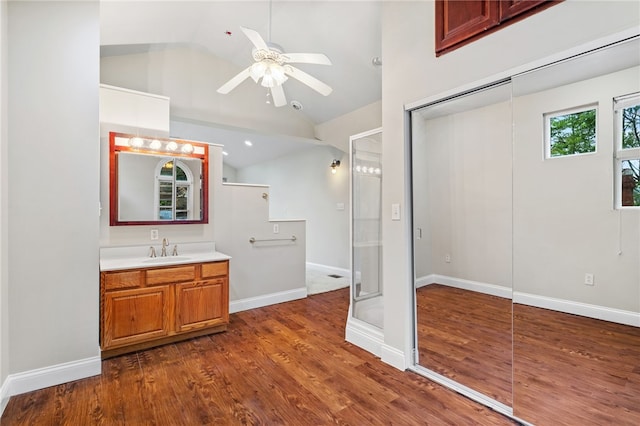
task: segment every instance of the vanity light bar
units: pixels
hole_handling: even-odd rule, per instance
[[[179,143],[173,140],[171,140],[164,142],[158,139],[152,139],[152,140],[137,136],[133,137],[115,137],[115,145],[124,147],[141,148],[157,151],[172,152],[180,152],[184,154],[196,154],[203,155],[205,151],[204,147],[200,146],[195,146],[190,143]]]
[[[373,174],[380,175],[381,173],[381,168],[379,167],[373,167],[364,165],[364,166],[360,165],[356,165],[354,168],[355,172],[365,174]]]

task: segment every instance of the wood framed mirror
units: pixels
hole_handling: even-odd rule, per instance
[[[148,137],[122,133],[110,132],[109,136],[110,152],[110,226],[141,225],[208,224],[208,146],[203,143],[185,140]]]

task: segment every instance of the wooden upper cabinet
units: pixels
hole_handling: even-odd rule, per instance
[[[543,0],[501,0],[500,3],[500,20],[503,21],[515,17],[528,11],[546,2]]]
[[[453,50],[492,32],[499,28],[531,15],[557,3],[563,0],[435,0],[435,46],[436,56]]]
[[[472,37],[477,35],[498,24],[499,20],[499,4],[494,0],[472,0],[466,1],[438,0],[435,5],[436,9],[436,51],[437,53],[456,45]]]

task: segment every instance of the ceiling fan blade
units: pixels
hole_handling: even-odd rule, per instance
[[[217,92],[223,94],[227,94],[241,83],[250,76],[250,72],[251,66],[242,71],[232,78],[217,90]]]
[[[286,105],[287,103],[284,91],[282,85],[278,85],[271,88],[271,93],[274,103],[275,106],[278,107]]]
[[[257,49],[262,50],[270,50],[267,44],[257,31],[252,29],[240,26],[241,29]]]
[[[284,53],[283,56],[285,58],[285,62],[290,63],[307,63],[311,64],[332,65],[331,61],[326,55],[319,53]]]
[[[290,66],[285,67],[285,73],[290,76],[296,79],[325,96],[328,96],[332,92],[332,88],[326,84],[312,76],[295,67],[288,65]]]

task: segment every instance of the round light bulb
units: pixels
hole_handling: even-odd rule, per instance
[[[134,137],[129,139],[129,145],[135,148],[139,148],[143,146],[144,142],[145,141],[141,138],[139,137]]]
[[[256,62],[251,66],[250,71],[250,75],[252,79],[256,82],[262,77],[263,77],[267,68],[267,66],[262,62]]]
[[[157,150],[161,148],[162,144],[159,140],[155,139],[153,140],[152,140],[149,146],[152,149]]]
[[[170,141],[166,146],[166,149],[170,151],[174,151],[178,148],[178,144],[174,141]]]

